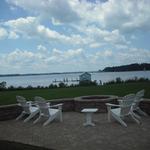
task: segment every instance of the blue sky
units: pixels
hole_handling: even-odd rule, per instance
[[[33,73],[56,72],[85,71],[97,70],[102,69],[108,66],[115,66],[133,63],[150,63],[150,46],[149,42],[150,36],[150,1],[148,0],[94,0],[34,0],[30,1],[24,0],[1,0],[0,3],[0,74],[15,73]]]

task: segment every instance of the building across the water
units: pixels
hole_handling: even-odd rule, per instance
[[[79,76],[79,80],[80,82],[85,81],[91,81],[91,74],[87,72],[84,73]]]

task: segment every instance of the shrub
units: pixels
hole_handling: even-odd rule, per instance
[[[67,87],[67,84],[66,84],[62,82],[59,83],[59,88],[62,88]]]
[[[122,83],[123,82],[121,78],[119,77],[116,78],[116,83]]]
[[[51,84],[47,87],[50,88],[57,88],[58,86],[54,84]]]
[[[34,88],[30,85],[29,85],[25,88],[28,89],[32,89]]]
[[[95,81],[91,81],[85,80],[86,81],[81,81],[79,82],[79,86],[97,86],[97,83],[95,79]]]
[[[5,90],[6,88],[7,83],[4,81],[0,83],[0,90]]]
[[[116,80],[112,80],[108,82],[103,83],[106,85],[110,84],[114,84],[118,83],[116,84],[125,83],[129,83],[142,82],[150,82],[150,80],[147,78],[140,78],[134,77],[136,78],[130,79],[124,80],[124,81],[120,78],[116,78]]]
[[[11,85],[11,86],[8,87],[8,90],[15,90],[16,88],[15,87]]]

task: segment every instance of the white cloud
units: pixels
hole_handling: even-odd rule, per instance
[[[7,55],[6,62],[9,62],[7,63],[12,64],[16,66],[21,66],[28,63],[31,63],[31,59],[33,59],[34,55],[34,53],[27,51],[23,51],[18,49],[12,52]]]
[[[18,49],[6,54],[0,54],[0,66],[1,70],[5,73],[9,72],[16,73],[38,72],[56,72],[68,71],[68,67],[70,72],[71,71],[90,70],[95,70],[102,69],[107,66],[122,65],[124,64],[149,62],[150,58],[150,51],[145,49],[129,48],[125,50],[120,51],[118,50],[113,51],[108,49],[94,52],[90,54],[86,51],[82,49],[69,49],[65,51],[63,51],[59,49],[54,49],[51,51],[42,45],[38,45],[36,51],[32,52],[33,51],[21,50]]]
[[[29,2],[24,0],[7,0],[9,4],[12,4],[14,8],[15,6],[23,8],[25,10],[32,12],[33,14],[46,20],[51,20],[54,26],[64,24],[68,26],[66,28],[73,27],[72,34],[66,34],[60,33],[42,25],[36,17],[19,18],[19,19],[9,21],[5,24],[11,26],[16,34],[21,34],[29,38],[40,38],[40,40],[50,41],[55,43],[60,42],[64,44],[80,45],[83,47],[88,44],[90,48],[95,48],[100,47],[105,44],[111,45],[115,45],[116,47],[123,46],[130,44],[129,38],[127,41],[125,32],[140,30],[142,31],[149,30],[150,24],[149,22],[150,18],[150,6],[148,0],[142,0],[144,1],[136,0],[131,1],[127,0],[121,0],[123,1],[114,0],[104,1],[106,2],[97,1],[94,3],[83,0],[79,1],[79,0],[48,0],[38,1],[34,0]],[[79,34],[75,34],[75,29],[79,30]]]
[[[93,53],[90,57],[91,62],[94,64],[99,64],[100,66],[98,67],[102,68],[101,67],[106,65],[107,67],[108,61],[109,63],[112,56],[113,56],[113,52],[110,50],[101,50],[103,51],[99,51],[94,54]]]
[[[10,20],[6,22],[5,22],[2,24],[8,28],[10,29],[7,29],[13,32],[16,34],[22,35],[22,36],[30,38],[31,36],[35,37],[34,36],[36,33],[36,28],[38,24],[38,19],[37,21],[35,17],[28,17],[26,18],[19,18],[14,20]]]
[[[16,33],[12,31],[8,31],[4,28],[1,28],[0,26],[0,40],[4,39],[8,39],[6,38],[11,39],[16,39],[20,37],[16,34]]]
[[[92,43],[88,46],[91,48],[98,48],[106,44],[102,43],[98,43],[98,42],[93,43],[95,42]]]
[[[85,18],[87,21],[88,22],[98,23],[101,27],[103,27],[107,29],[119,29],[123,31],[129,31],[138,30],[143,31],[150,30],[150,21],[149,23],[150,17],[150,4],[149,0],[124,0],[119,1],[117,0],[110,0],[104,3],[99,2],[95,4],[88,3],[86,8],[85,6],[84,8],[84,4],[88,2],[81,3],[83,9],[78,9],[78,11],[82,11],[83,16],[83,20]],[[88,20],[87,18],[88,16]]]
[[[30,51],[17,49],[11,52],[6,54],[1,54],[0,52],[0,66],[1,70],[6,70],[3,72],[7,73],[7,71],[9,71],[13,73],[18,73],[23,72],[21,73],[28,72],[49,72],[56,71],[58,68],[58,66],[61,66],[64,72],[63,67],[66,63],[68,67],[72,65],[70,64],[74,64],[75,66],[75,62],[78,60],[75,58],[81,58],[83,54],[83,50],[81,49],[70,49],[65,51],[57,50],[59,49],[54,49],[51,51],[50,51],[45,47],[42,45],[38,45],[37,47],[37,51],[34,52]]]
[[[50,29],[45,27],[39,23],[38,19],[35,17],[29,17],[25,18],[19,18],[15,20],[10,20],[4,23],[3,24],[7,27],[9,27],[9,30],[13,31],[15,33],[24,36],[22,37],[31,38],[42,38],[42,40],[44,36],[44,38],[53,39],[62,38],[62,37],[58,32],[51,30]]]
[[[3,26],[7,27],[8,29],[6,30],[10,31],[11,35],[10,33],[9,38],[17,38],[23,36],[21,37],[32,39],[38,39],[42,41],[49,42],[47,43],[55,42],[74,45],[81,45],[88,44],[89,40],[88,38],[85,38],[81,36],[78,34],[73,34],[69,35],[61,34],[58,32],[54,30],[49,29],[51,28],[45,27],[45,26],[40,24],[38,19],[35,17],[27,17],[25,18],[19,18],[15,20],[10,20],[8,21],[3,23]]]
[[[37,28],[37,32],[38,36],[42,38],[46,38],[48,41],[48,39],[50,40],[54,40],[63,41],[61,42],[65,41],[64,42],[70,39],[68,38],[70,37],[68,37],[57,32],[49,29],[50,28],[47,28],[42,25],[38,25]]]
[[[0,40],[5,39],[17,39],[24,47],[24,40],[29,39],[33,45],[28,44],[29,50],[31,45],[32,46],[38,43],[46,44],[49,49],[42,45],[38,45],[36,51],[24,50],[10,50],[11,52],[5,55],[0,54],[0,64],[3,70],[11,70],[10,72],[17,72],[24,69],[24,72],[42,72],[65,71],[72,69],[72,71],[85,70],[93,70],[100,69],[106,66],[126,64],[126,63],[143,62],[149,62],[150,58],[149,46],[147,42],[149,40],[143,40],[147,37],[148,39],[150,28],[150,0],[120,0],[122,1],[114,0],[103,1],[99,0],[94,1],[80,0],[34,0],[30,1],[24,0],[7,0],[11,9],[11,6],[13,11],[17,12],[18,7],[24,9],[30,16],[23,18],[23,17],[3,22],[0,22]]]
[[[33,14],[37,14],[41,17],[44,18],[53,19],[54,22],[67,23],[68,23],[80,20],[80,18],[76,12],[77,11],[74,11],[68,0],[35,0],[30,1],[22,0],[7,0],[7,2],[16,6],[21,7],[26,10],[35,13]]]
[[[38,45],[37,48],[38,51],[43,52],[47,52],[47,51],[46,47],[42,45]]]
[[[125,64],[132,62],[137,62],[141,63],[144,62],[149,62],[150,58],[150,51],[146,49],[131,48],[128,49],[128,50],[123,53],[123,51],[121,54],[121,51],[118,55],[120,56],[120,61],[121,59],[124,63]]]
[[[7,37],[8,35],[7,30],[5,30],[5,29],[0,27],[0,39],[3,39]]]
[[[6,22],[3,23],[3,26],[7,27],[7,29],[9,33],[10,34],[8,38],[15,39],[23,37],[24,38],[32,39],[37,39],[41,41],[43,41],[47,43],[53,43],[70,45],[84,47],[85,45],[90,47],[91,48],[101,47],[102,45],[106,44],[111,45],[109,44],[118,45],[116,44],[122,45],[129,44],[129,43],[124,36],[120,34],[119,30],[116,29],[116,30],[111,31],[103,30],[95,26],[88,26],[90,27],[84,26],[85,27],[82,26],[77,28],[79,32],[78,34],[74,34],[74,33],[67,35],[63,34],[44,26],[45,25],[41,25],[39,21],[36,17],[27,17],[25,18],[19,18],[15,20],[10,20]]]
[[[108,45],[112,44],[113,45],[117,46],[118,45],[128,45],[129,43],[130,42],[126,40],[125,36],[120,33],[119,30],[115,29],[117,30],[107,31],[109,30],[103,30],[95,26],[86,27],[86,26],[84,27],[78,27],[78,29],[79,31],[84,33],[88,37],[90,38],[88,39],[91,39],[90,43],[91,41],[90,47],[92,48],[96,47],[100,47],[107,44]]]
[[[41,16],[46,19],[53,19],[53,22],[71,23],[73,22],[80,23],[77,21],[79,21],[87,25],[92,23],[95,24],[95,23],[104,28],[109,29],[111,28],[113,30],[118,29],[126,31],[137,30],[150,30],[150,4],[149,0],[120,0],[122,1],[114,0],[109,0],[104,2],[98,1],[94,3],[89,2],[85,0],[52,0],[41,0],[43,1],[37,0],[28,1],[24,0],[7,0],[9,4],[13,4],[14,5],[22,8],[33,13]]]
[[[20,36],[15,33],[16,32],[10,31],[9,34],[8,39],[18,39],[19,37]]]
[[[113,53],[111,57],[111,61],[110,61],[111,63],[107,66],[121,65],[135,63],[140,63],[149,62],[150,58],[150,51],[146,49],[130,48],[126,49],[122,49],[122,51],[119,50],[113,51]]]
[[[108,33],[107,34],[106,38],[105,36],[104,39],[106,42],[110,42],[114,44],[120,44],[120,43],[124,44],[128,43],[125,38],[124,36],[119,33],[119,30],[113,30],[112,32]]]

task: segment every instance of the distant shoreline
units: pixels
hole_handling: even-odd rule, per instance
[[[67,72],[53,73],[39,73],[35,74],[37,73],[25,74],[0,74],[0,77],[11,77],[15,76],[13,77],[20,76],[35,76],[46,75],[50,75],[65,74],[74,74],[87,72],[90,73],[105,73],[109,72],[107,73],[112,72],[135,72],[139,71],[137,72],[144,71],[150,71],[150,70],[135,70],[131,71],[88,71],[74,72]]]
[[[133,64],[119,66],[107,67],[102,70],[92,71],[85,71],[69,72],[61,72],[45,73],[35,73],[19,74],[20,73],[16,74],[18,73],[14,74],[0,74],[0,77],[5,77],[20,76],[30,76],[49,75],[65,74],[74,74],[87,72],[89,73],[93,73],[108,72],[124,72],[139,71],[150,71],[150,63],[142,63],[140,64],[137,63]]]
[[[63,73],[59,72],[61,73],[33,73],[29,74],[31,73],[27,74],[0,74],[0,77],[6,77],[19,76],[31,76],[44,75],[51,75],[64,74],[71,74],[82,73],[84,72],[61,72]]]
[[[102,70],[102,71],[109,72],[115,72],[130,71],[143,71],[150,70],[150,63],[142,63],[140,64],[137,63],[133,64],[119,66],[107,67]]]

